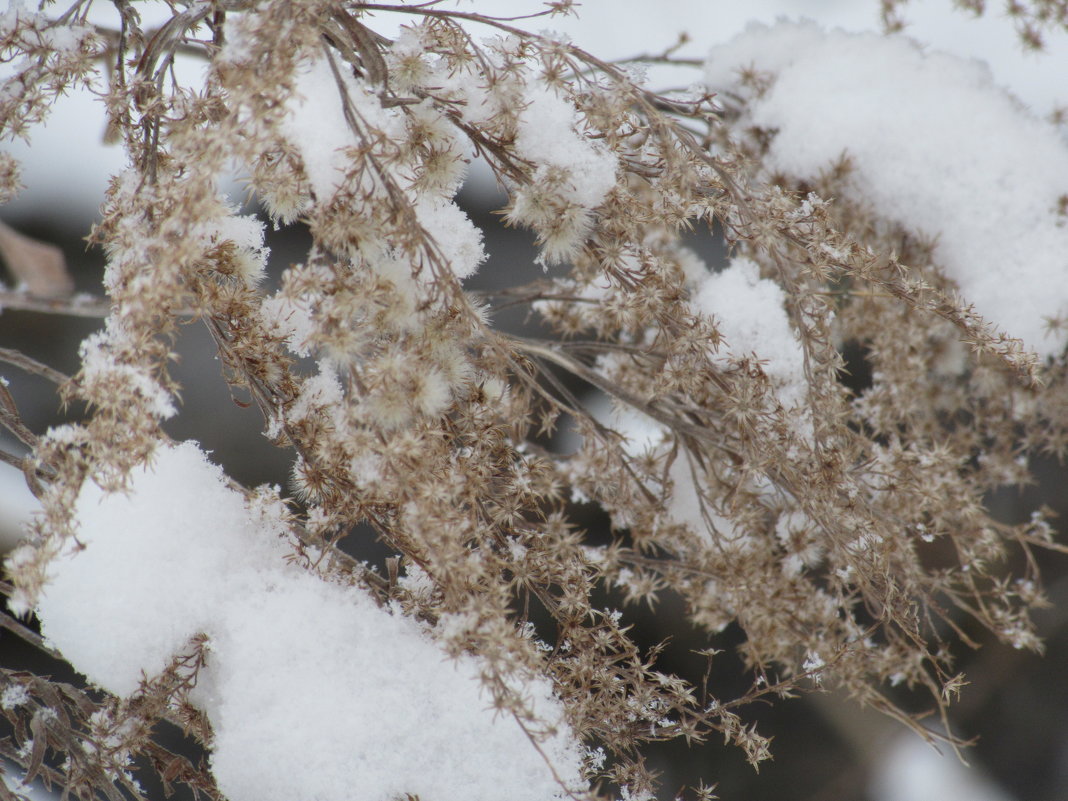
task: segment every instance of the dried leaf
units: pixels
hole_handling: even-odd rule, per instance
[[[38,774],[42,766],[48,741],[47,724],[42,710],[37,710],[30,722],[30,730],[32,738],[32,745],[30,758],[25,775],[24,782],[31,782]]]
[[[0,254],[15,280],[34,296],[45,298],[59,298],[73,294],[75,287],[67,268],[64,255],[58,247],[22,235],[4,223],[0,221]]]

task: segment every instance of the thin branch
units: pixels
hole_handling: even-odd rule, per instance
[[[103,297],[80,294],[64,299],[48,299],[36,297],[17,290],[0,289],[0,308],[80,317],[103,318],[110,313],[111,300]]]
[[[60,387],[71,379],[65,374],[14,349],[0,348],[0,361],[14,365],[29,373],[41,376]]]
[[[5,612],[0,611],[0,627],[8,630],[38,650],[59,661],[64,661],[61,653],[46,643],[43,637]]]

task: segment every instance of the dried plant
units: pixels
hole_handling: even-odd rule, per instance
[[[999,4],[1002,13],[1013,21],[1022,45],[1029,50],[1044,50],[1046,42],[1045,34],[1049,32],[1056,33],[1068,30],[1068,5],[1062,0],[1006,0]],[[907,5],[909,0],[881,0],[883,24],[888,31],[899,31],[906,27],[907,21],[899,9]],[[989,12],[987,0],[954,0],[954,7],[978,17]]]
[[[64,398],[89,404],[88,419],[38,436],[26,430],[4,389],[1,421],[33,449],[19,464],[44,505],[30,540],[7,560],[11,609],[29,614],[47,591],[51,566],[79,544],[78,498],[88,483],[119,493],[165,443],[160,422],[176,412],[168,363],[178,326],[191,316],[209,329],[229,382],[251,394],[273,442],[292,451],[291,559],[324,582],[359,588],[423,626],[451,655],[476,657],[494,708],[519,720],[536,748],[551,727],[517,688],[519,676],[548,680],[575,737],[586,746],[585,792],[562,783],[562,795],[649,797],[657,789],[642,756],[648,742],[722,736],[758,765],[770,744],[745,718],[753,700],[832,686],[933,736],[891,701],[889,686],[922,686],[942,715],[962,682],[946,648],[970,616],[1013,647],[1041,648],[1027,612],[1044,601],[1031,549],[1055,546],[1043,509],[1023,526],[995,521],[983,506],[988,491],[1029,481],[1028,454],[1066,451],[1063,355],[1043,361],[976,314],[932,260],[930,244],[845,198],[849,163],[807,180],[772,173],[765,161],[771,131],[744,126],[746,103],[766,86],[755,71],[735,98],[653,93],[636,81],[629,65],[606,62],[557,36],[531,33],[515,21],[424,4],[355,3],[336,0],[175,3],[171,19],[153,32],[142,28],[135,4],[115,0],[115,28],[87,25],[88,1],[57,15],[9,11],[0,30],[0,56],[21,65],[0,94],[0,130],[20,137],[64,88],[106,74],[109,134],[127,150],[130,168],[113,179],[93,241],[107,253],[107,327],[82,344],[83,369],[60,386]],[[184,783],[210,798],[222,797],[209,772],[160,746],[153,733],[168,720],[211,747],[211,723],[189,695],[213,645],[202,633],[129,697],[90,693],[37,676],[3,671],[3,711],[14,727],[0,754],[82,798],[143,797],[130,766],[153,766],[167,784]],[[730,350],[730,338],[696,300],[705,268],[680,237],[691,230],[722,232],[734,259],[779,289],[799,354],[793,396],[757,355]],[[666,594],[683,599],[690,620],[708,634],[708,657],[725,626],[740,626],[751,689],[731,698],[665,673],[633,641],[626,614],[597,604],[605,589],[652,608]],[[483,257],[479,235],[453,201],[472,153],[486,163],[509,195],[503,221],[533,231],[549,274],[537,283],[479,294],[463,288]],[[267,258],[260,225],[219,194],[219,179],[235,162],[276,225],[307,224],[314,244],[271,295],[259,288]],[[362,522],[398,557],[385,577],[345,556],[337,545]],[[524,304],[556,335],[538,340],[494,328],[495,308]],[[574,522],[575,500],[596,504],[612,517],[611,543],[593,545]],[[843,383],[845,345],[863,347],[875,380],[859,395]],[[323,87],[341,126],[315,143],[298,141],[301,116],[323,113]],[[571,455],[545,450],[537,436],[567,420],[582,441]],[[200,58],[208,67],[202,86],[181,83],[178,58]],[[576,385],[612,402],[616,416],[594,413]],[[17,192],[17,169],[5,158],[0,194]],[[382,36],[376,22],[402,16],[399,36]],[[568,1],[548,3],[547,17],[572,11]],[[1006,564],[1019,554],[1022,574],[1010,576]]]

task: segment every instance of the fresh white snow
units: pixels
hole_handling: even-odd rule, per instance
[[[854,166],[847,192],[850,200],[869,206],[885,221],[898,223],[935,241],[934,260],[979,313],[1044,357],[1059,354],[1068,340],[1068,331],[1050,334],[1046,321],[1068,314],[1068,225],[1057,211],[1060,198],[1068,194],[1068,147],[1053,126],[1032,116],[1022,105],[996,85],[988,69],[980,63],[926,50],[908,38],[826,31],[813,23],[780,23],[772,27],[756,24],[731,42],[712,50],[706,65],[706,84],[715,91],[738,89],[739,70],[753,68],[772,75],[772,85],[749,103],[743,123],[777,131],[771,143],[767,168],[800,178],[813,178],[845,154]]]
[[[287,561],[293,553],[283,524],[284,508],[272,491],[262,490],[251,503],[228,485],[225,476],[193,443],[158,448],[150,466],[134,473],[128,493],[106,494],[88,482],[77,501],[77,542],[50,564],[51,579],[37,608],[45,637],[94,683],[123,697],[136,691],[143,677],[157,674],[200,633],[208,635],[207,662],[191,699],[209,715],[215,734],[211,767],[223,793],[233,801],[315,801],[355,797],[365,801],[390,801],[409,793],[425,801],[516,800],[545,801],[565,795],[557,776],[574,791],[583,788],[580,753],[546,680],[530,680],[521,688],[537,715],[556,730],[536,747],[511,714],[495,712],[478,676],[483,667],[475,658],[450,659],[416,621],[378,606],[364,591],[331,583]]]

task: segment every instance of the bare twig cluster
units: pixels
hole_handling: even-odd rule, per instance
[[[990,5],[1012,20],[1022,45],[1029,50],[1039,51],[1045,48],[1047,33],[1058,34],[1068,30],[1068,5],[1062,0],[1005,0],[996,4],[989,3],[985,0],[955,0],[955,6],[976,16],[981,16],[993,10]],[[881,10],[883,23],[887,31],[896,32],[907,27],[907,19],[901,8],[907,6],[908,0],[881,0]]]

